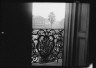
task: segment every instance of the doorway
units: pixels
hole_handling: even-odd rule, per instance
[[[89,4],[81,3],[77,2],[73,3],[39,3],[35,2],[37,3],[32,3],[33,10],[32,15],[32,49],[31,58],[32,60],[31,65],[34,66],[86,66],[88,62],[86,61],[88,61],[87,57],[88,59],[88,34],[89,24],[88,26],[89,20]],[[81,56],[83,57],[80,57]],[[83,61],[80,61],[81,60]]]
[[[32,15],[32,43],[33,41],[32,46],[32,57],[31,55],[32,61],[32,66],[43,66],[41,65],[46,66],[62,66],[63,57],[64,45],[64,28],[65,12],[65,3],[32,3],[33,10]]]

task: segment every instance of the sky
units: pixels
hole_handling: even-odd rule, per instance
[[[56,21],[60,21],[61,19],[65,18],[65,3],[48,3],[44,2],[46,3],[40,3],[42,2],[38,3],[40,2],[36,3],[38,2],[34,3],[36,2],[32,3],[32,15],[34,15],[39,16],[37,15],[44,17],[44,18],[48,18],[48,16],[50,12],[54,12],[54,13],[56,17],[55,16],[56,20]]]

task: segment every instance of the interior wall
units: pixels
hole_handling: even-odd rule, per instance
[[[95,29],[96,25],[96,20],[95,22],[96,18],[96,9],[95,2],[93,1],[91,2],[90,3],[90,17],[89,30],[89,43],[88,41],[89,45],[89,59],[90,63],[93,63],[93,66],[96,66],[96,53],[95,55],[96,49],[95,50],[96,42],[96,33]]]
[[[32,19],[31,15],[29,16],[25,10],[24,12],[25,7],[27,8],[28,6],[23,3],[10,3],[12,2],[8,3],[4,2],[5,3],[1,3],[1,31],[5,33],[0,35],[2,36],[1,37],[2,39],[0,43],[0,67],[3,66],[7,67],[10,66],[21,66],[25,67],[30,65],[31,59],[30,61],[31,51],[31,39],[32,25],[31,27],[32,23]]]

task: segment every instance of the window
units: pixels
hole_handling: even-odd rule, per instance
[[[46,66],[62,66],[62,60],[63,56],[62,58],[63,54],[62,56],[64,43],[63,41],[64,39],[64,27],[65,11],[65,3],[36,3],[38,2],[34,3],[36,2],[32,3],[32,31],[33,29],[32,34],[32,57],[31,55],[32,61],[31,60],[32,66],[43,66],[41,65]]]

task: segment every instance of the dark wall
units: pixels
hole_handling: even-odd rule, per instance
[[[6,66],[4,67],[8,66],[6,67],[11,66],[22,66],[27,67],[25,66],[30,66],[30,62],[31,48],[31,36],[32,24],[31,13],[29,16],[27,13],[24,9],[28,7],[28,5],[26,5],[23,3],[1,3],[1,23],[0,27],[2,32],[3,30],[4,34],[2,35],[1,33],[0,36],[2,39],[0,41],[0,66]]]
[[[89,50],[90,60],[93,64],[93,61],[95,65],[96,57],[96,52],[95,54],[96,50],[95,47],[96,49],[96,4],[95,6],[96,1],[92,1],[91,3],[90,1],[90,17],[89,30]]]

